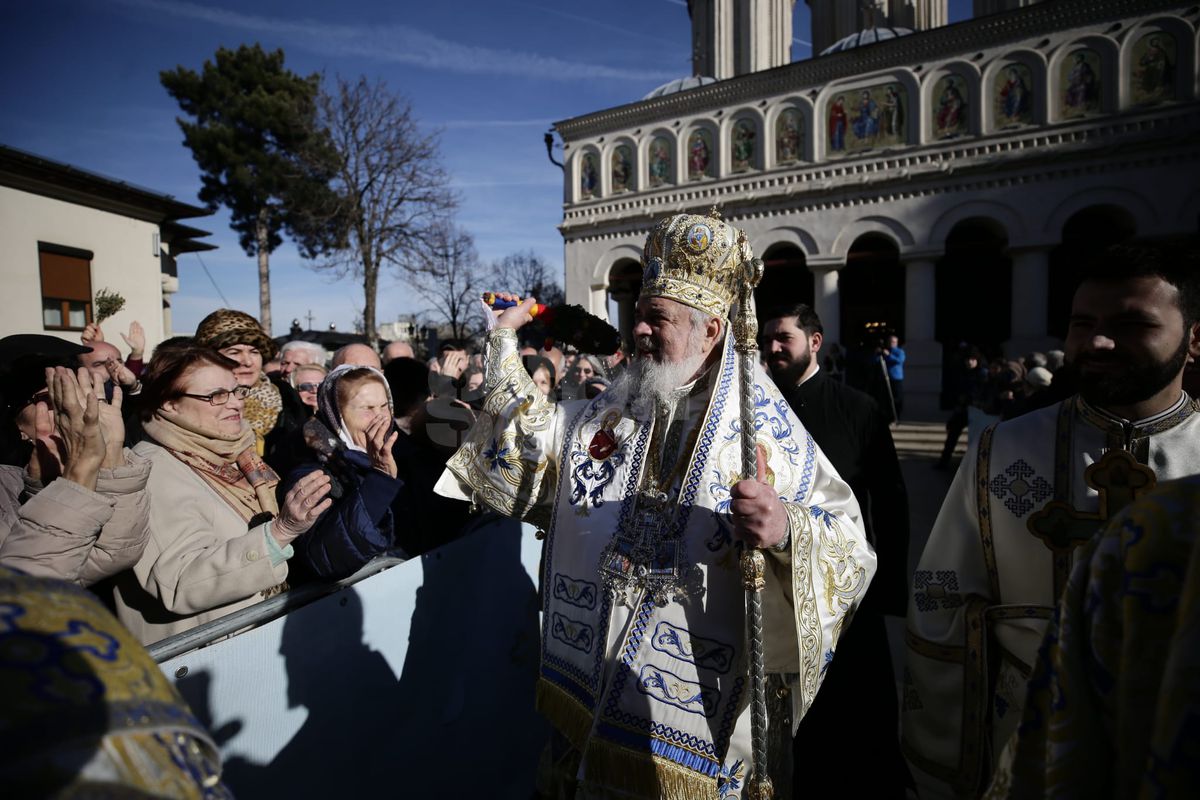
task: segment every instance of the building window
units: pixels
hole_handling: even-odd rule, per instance
[[[92,298],[90,268],[93,253],[85,250],[38,242],[39,264],[42,298],[43,326],[49,330],[81,330],[92,321]]]

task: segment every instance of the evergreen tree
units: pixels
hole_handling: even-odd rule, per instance
[[[326,134],[315,124],[320,75],[302,77],[284,68],[284,51],[266,52],[257,44],[232,50],[219,48],[213,61],[206,61],[199,73],[181,66],[159,74],[161,82],[189,119],[176,118],[201,172],[202,187],[198,197],[212,208],[222,205],[228,208],[245,254],[257,257],[259,270],[260,320],[266,331],[271,332],[269,256],[282,242],[282,232],[288,232],[306,255],[323,253],[331,244],[329,231],[339,228],[334,224],[320,225],[313,222],[324,218],[319,209],[339,207],[329,187],[334,152]]]

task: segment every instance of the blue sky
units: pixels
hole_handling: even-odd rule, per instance
[[[470,232],[484,261],[531,248],[561,271],[561,172],[547,161],[541,136],[553,121],[636,100],[662,82],[690,74],[689,25],[685,0],[442,0],[438,2],[347,0],[334,4],[303,0],[6,0],[0,17],[4,32],[0,71],[10,78],[0,83],[0,142],[196,203],[199,174],[174,121],[179,109],[158,83],[158,72],[181,64],[196,70],[220,47],[259,42],[268,49],[282,48],[293,71],[381,79],[409,98],[423,126],[440,129],[443,161],[462,200],[456,221]],[[361,287],[351,279],[335,281],[310,269],[287,242],[271,256],[274,333],[285,332],[291,320],[312,311],[318,328],[331,323],[348,330],[362,304]],[[218,250],[200,255],[230,305],[257,314],[257,278],[253,259],[243,254],[223,212],[190,223],[212,231]],[[225,304],[194,254],[180,258],[180,292],[174,299],[176,330],[188,333],[207,312]],[[377,315],[380,323],[415,310],[401,280],[391,275],[381,282]],[[809,58],[807,7],[797,2],[793,58]],[[951,20],[969,16],[969,0],[951,0]]]

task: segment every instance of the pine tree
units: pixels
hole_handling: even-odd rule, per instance
[[[282,242],[282,232],[288,232],[305,254],[323,252],[330,244],[327,233],[312,222],[322,215],[316,209],[338,207],[329,185],[333,151],[327,135],[315,123],[320,75],[300,76],[284,68],[284,51],[266,52],[257,44],[232,50],[219,48],[213,61],[206,61],[199,73],[181,66],[159,74],[163,85],[189,119],[176,118],[201,172],[202,187],[198,197],[212,208],[222,205],[229,209],[241,245],[248,256],[257,256],[259,272],[260,320],[265,330],[271,331],[269,256]]]

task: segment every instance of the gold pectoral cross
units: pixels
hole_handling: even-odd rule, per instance
[[[1070,553],[1093,536],[1097,530],[1126,506],[1155,487],[1157,478],[1153,470],[1137,462],[1130,452],[1114,449],[1108,451],[1100,460],[1087,468],[1084,475],[1086,484],[1098,492],[1098,506],[1095,512],[1079,511],[1063,500],[1053,500],[1029,517],[1026,524],[1029,531],[1040,539],[1054,553],[1055,561],[1054,575],[1056,596],[1062,592],[1068,574]]]

